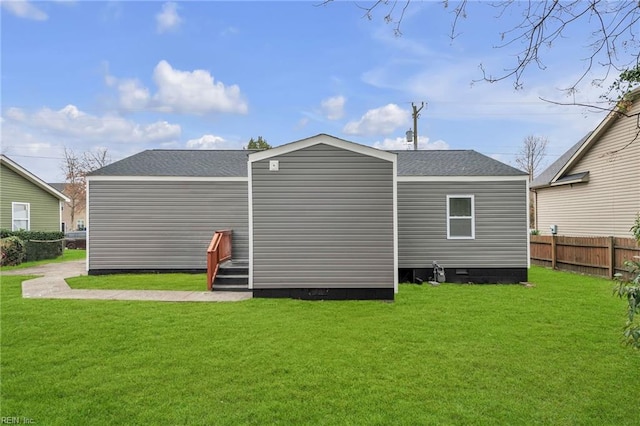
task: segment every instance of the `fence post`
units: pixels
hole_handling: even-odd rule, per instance
[[[557,265],[557,249],[556,240],[557,236],[554,234],[552,235],[551,246],[551,263],[552,269],[556,269]]]
[[[608,242],[608,251],[609,267],[608,272],[610,280],[611,279],[613,279],[615,274],[615,240],[613,236],[610,236]]]

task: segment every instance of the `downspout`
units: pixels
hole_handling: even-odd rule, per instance
[[[537,198],[538,192],[537,194],[537,189],[532,189],[532,190],[534,194],[533,200],[534,198],[534,229],[538,230],[538,217],[537,202]]]

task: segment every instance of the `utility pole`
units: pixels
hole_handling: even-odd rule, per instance
[[[418,150],[418,133],[417,120],[420,115],[420,111],[424,108],[425,104],[424,102],[421,102],[421,106],[418,108],[412,101],[412,106],[413,128],[413,132],[407,132],[407,138],[409,142],[410,136],[414,137],[413,138],[414,150]]]

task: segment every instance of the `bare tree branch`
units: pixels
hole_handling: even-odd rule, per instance
[[[575,102],[567,103],[559,102],[541,98],[540,99],[546,102],[557,105],[566,106],[578,106],[590,108],[617,114],[617,115],[628,118],[635,118],[635,128],[636,132],[633,138],[626,144],[622,148],[604,153],[601,157],[612,156],[621,152],[640,139],[640,112],[630,114],[628,111],[635,99],[626,99],[622,95],[613,107],[601,107],[596,105],[579,103]],[[610,102],[602,102],[606,104]]]
[[[564,89],[568,94],[575,93],[579,84],[596,70],[598,74],[592,78],[592,84],[600,85],[613,72],[618,73],[640,63],[640,39],[638,35],[640,28],[640,1],[630,1],[576,0],[570,1],[546,0],[534,1],[505,0],[485,4],[498,10],[498,16],[503,16],[508,11],[520,10],[522,18],[518,24],[499,32],[502,43],[493,47],[500,49],[515,49],[515,65],[497,72],[488,70],[484,64],[478,64],[483,77],[479,81],[495,82],[511,79],[514,87],[519,90],[523,87],[525,72],[532,66],[542,70],[546,68],[543,58],[546,50],[565,37],[568,31],[578,26],[579,21],[590,29],[591,42],[581,47],[587,52],[584,58],[584,68],[576,80],[568,87]],[[394,25],[393,31],[398,36],[402,35],[402,23],[412,0],[378,0],[370,4],[356,6],[365,11],[364,16],[371,21],[374,17],[374,11],[381,10],[386,23]],[[462,0],[453,10],[453,19],[449,36],[452,40],[459,36],[458,27],[467,16],[468,0]],[[334,0],[324,0],[317,6],[330,4]],[[447,0],[443,0],[443,7],[448,8],[451,3]]]
[[[610,107],[612,106],[603,107],[590,103],[588,104],[576,102],[568,102],[568,103],[550,100],[545,98],[539,97],[539,99],[545,102],[556,105],[563,106],[577,106],[595,109],[599,111],[614,112],[622,116],[628,117],[628,118],[640,116],[640,113],[629,114],[625,109],[621,109],[617,106]],[[604,103],[609,103],[607,102],[601,102]]]
[[[63,192],[70,199],[69,206],[71,223],[75,225],[75,215],[86,208],[86,175],[92,171],[105,166],[110,163],[111,159],[107,149],[101,148],[93,152],[89,151],[78,154],[69,148],[64,147],[64,157],[62,161],[61,168],[65,176],[65,187]]]
[[[613,156],[617,154],[631,146],[634,142],[638,141],[640,137],[640,114],[633,114],[636,118],[636,132],[634,137],[626,144],[622,147],[616,150],[609,151],[602,155],[602,157],[607,156]]]
[[[529,135],[524,139],[520,149],[515,158],[515,162],[518,167],[528,173],[529,182],[531,182],[539,169],[546,155],[547,146],[549,142],[547,138],[542,136]],[[530,202],[529,205],[529,225],[531,229],[536,229],[535,218],[535,198],[532,193],[529,193]]]
[[[600,86],[614,72],[620,75],[602,98],[607,100],[608,106],[575,102],[566,103],[540,98],[544,101],[557,105],[586,107],[600,111],[615,112],[626,117],[636,117],[636,127],[638,133],[629,144],[616,152],[620,152],[640,138],[640,114],[628,114],[629,106],[636,100],[628,98],[633,88],[640,84],[640,1],[573,0],[569,1],[551,0],[500,0],[486,4],[498,11],[498,18],[510,12],[519,11],[522,17],[515,25],[499,32],[501,43],[492,47],[498,49],[515,50],[515,64],[496,73],[489,71],[483,63],[478,65],[483,78],[472,82],[484,81],[493,83],[510,79],[515,89],[523,89],[525,73],[532,67],[542,70],[546,69],[544,58],[546,51],[569,35],[576,37],[571,32],[575,28],[589,28],[589,41],[581,47],[586,53],[582,70],[570,86],[563,89],[568,95],[576,95],[579,85],[590,77],[593,85]],[[382,10],[385,23],[394,24],[394,33],[399,36],[403,19],[412,0],[377,0],[359,8],[365,11],[364,17],[372,21],[375,10]],[[453,17],[450,34],[451,41],[460,35],[458,28],[467,16],[468,0],[461,0],[452,11]],[[446,10],[450,5],[449,0],[443,0],[443,6]],[[334,0],[324,0],[319,5],[327,5]],[[400,12],[397,7],[399,2],[403,5]]]
[[[534,177],[546,154],[546,150],[548,143],[548,138],[541,136],[530,135],[525,138],[521,147],[515,158],[515,161],[518,166],[529,174],[529,181],[533,180]]]

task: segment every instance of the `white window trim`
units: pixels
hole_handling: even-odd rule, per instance
[[[474,195],[446,195],[446,212],[447,234],[447,239],[460,239],[471,240],[475,239],[475,199]],[[453,218],[462,219],[471,219],[471,236],[451,236],[450,231],[450,221],[452,218],[450,214],[450,199],[455,199],[462,198],[466,198],[471,200],[471,216],[457,216]]]
[[[12,231],[16,231],[19,229],[15,229],[15,221],[18,220],[24,220],[15,218],[14,213],[15,215],[15,206],[18,205],[26,205],[27,209],[27,226],[26,230],[29,231],[30,229],[30,203],[26,202],[12,202],[12,221],[11,228],[12,226]]]

